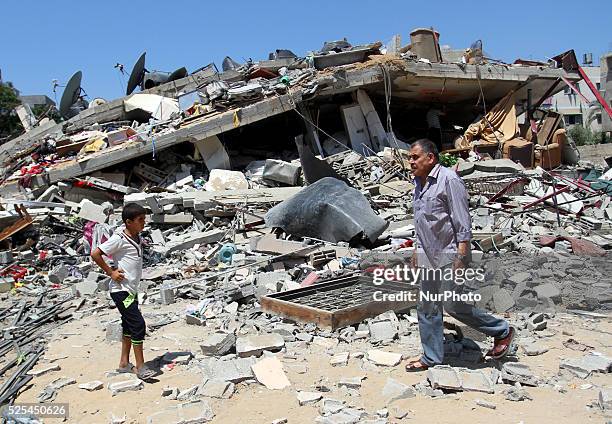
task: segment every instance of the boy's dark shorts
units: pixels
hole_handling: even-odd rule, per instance
[[[133,295],[133,300],[129,299],[130,294],[124,290],[120,292],[111,292],[110,294],[121,315],[123,334],[124,337],[130,337],[133,345],[142,345],[145,336],[146,328],[144,319],[138,307],[138,300],[137,295]]]

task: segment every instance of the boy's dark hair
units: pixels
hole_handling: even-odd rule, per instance
[[[146,209],[140,205],[133,203],[128,203],[123,207],[122,216],[122,221],[125,223],[128,219],[133,220],[137,217],[141,215],[146,215]]]

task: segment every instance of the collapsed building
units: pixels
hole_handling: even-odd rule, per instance
[[[87,255],[120,224],[120,205],[135,201],[150,210],[145,237],[149,245],[145,255],[145,301],[170,306],[180,299],[200,302],[185,313],[164,317],[151,326],[156,329],[183,319],[192,326],[226,315],[244,324],[246,317],[259,314],[258,328],[273,331],[279,316],[300,323],[313,323],[348,340],[355,337],[354,325],[376,339],[378,326],[395,325],[408,306],[405,302],[373,302],[368,269],[403,263],[413,250],[414,232],[410,194],[413,187],[405,154],[412,141],[428,136],[440,146],[444,166],[452,166],[464,180],[471,197],[474,261],[489,269],[487,285],[475,288],[483,295],[481,306],[500,312],[563,308],[604,311],[611,306],[608,251],[612,246],[611,172],[580,159],[559,115],[540,107],[548,97],[583,78],[572,50],[544,62],[517,59],[512,65],[485,57],[479,43],[462,52],[439,47],[439,33],[422,28],[411,33],[411,44],[401,47],[398,36],[387,46],[377,43],[354,47],[346,40],[325,43],[321,50],[300,58],[288,50],[275,50],[267,60],[239,64],[227,57],[221,73],[212,64],[190,74],[181,69],[167,76],[145,74],[143,55],[133,70],[126,98],[85,103],[80,95],[80,73],[75,74],[63,102],[64,122],[44,122],[0,147],[2,166],[0,232],[2,273],[1,292],[10,294],[0,319],[11,319],[0,348],[4,356],[17,344],[25,349],[47,325],[59,325],[96,298],[103,299],[108,280],[94,269]],[[549,256],[580,262],[588,279],[563,283],[557,272],[529,277]],[[26,367],[20,367],[0,392],[0,400],[12,399],[27,382]],[[235,337],[223,336],[223,353],[235,350]],[[37,346],[27,358],[30,368],[43,353]],[[381,287],[392,294],[404,287],[389,281]],[[511,266],[520,268],[521,279],[510,275]],[[107,332],[111,340],[118,324],[110,323]],[[3,367],[0,377],[17,363]],[[143,90],[132,94],[139,83]]]

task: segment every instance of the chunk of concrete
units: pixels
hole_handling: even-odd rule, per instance
[[[334,355],[330,360],[330,364],[333,366],[345,366],[348,364],[350,353],[348,352],[344,352]]]
[[[205,191],[218,191],[233,190],[248,189],[248,183],[244,175],[242,172],[217,169],[210,170],[209,178],[205,185]]]
[[[123,338],[123,330],[121,322],[115,321],[116,322],[111,322],[107,324],[105,333],[106,335],[106,340],[109,342],[121,342]]]
[[[337,382],[337,386],[340,387],[345,387],[351,389],[359,390],[361,388],[364,377],[346,377]]]
[[[547,322],[543,313],[537,313],[530,316],[527,321],[527,328],[532,331],[539,331],[543,330],[547,328]]]
[[[229,360],[225,360],[214,358],[209,358],[202,361],[200,363],[204,376],[212,380],[229,381],[234,383],[238,383],[248,379],[255,378],[251,366],[256,363],[256,359],[252,357],[248,358],[237,358]]]
[[[520,164],[516,163],[509,159],[496,159],[492,160],[480,161],[474,163],[474,168],[478,171],[496,173],[515,173],[524,171],[526,169]]]
[[[69,269],[64,265],[62,264],[55,267],[49,272],[48,277],[50,282],[54,284],[61,284],[69,275]]]
[[[534,287],[534,290],[537,294],[538,298],[550,298],[556,304],[561,302],[561,292],[554,284],[550,283],[545,283]]]
[[[433,389],[443,389],[459,391],[473,391],[489,393],[494,393],[494,384],[490,377],[482,370],[472,370],[464,368],[453,367],[446,365],[438,365],[428,369],[427,377]]]
[[[342,410],[345,406],[345,401],[336,399],[328,398],[323,398],[322,403],[320,410],[321,414],[325,415],[334,414]]]
[[[271,390],[281,390],[291,385],[284,371],[282,363],[276,357],[271,357],[269,358],[265,358],[252,365],[252,369],[258,382],[262,384],[267,388]]]
[[[317,392],[298,391],[300,392],[297,392],[297,397],[299,405],[302,406],[314,404],[318,402],[318,401],[322,399],[322,393],[318,392]]]
[[[367,353],[368,360],[376,365],[381,366],[395,366],[400,363],[402,358],[402,354],[389,352],[378,350],[369,350]]]
[[[511,362],[505,362],[502,367],[502,371],[501,375],[503,381],[511,383],[520,383],[523,385],[533,386],[537,386],[539,381],[538,377],[535,376],[531,370],[526,364]]]
[[[413,387],[400,382],[392,378],[388,378],[382,390],[382,395],[384,398],[387,405],[397,400],[410,398],[416,396],[416,393]]]
[[[610,373],[612,370],[612,359],[602,355],[589,354],[581,358],[564,360],[560,364],[560,368],[565,369],[577,376],[581,378],[586,378],[594,372],[605,373]]]
[[[90,382],[84,383],[78,385],[79,388],[82,389],[89,391],[94,391],[103,388],[104,384],[102,381],[95,380]]]
[[[504,289],[498,289],[493,295],[493,302],[495,309],[496,313],[501,313],[505,312],[514,307],[515,303],[514,299],[508,291]]]
[[[538,356],[548,352],[549,348],[541,343],[540,342],[536,342],[534,343],[530,343],[521,345],[522,348],[524,352],[527,356]]]
[[[107,217],[104,206],[98,205],[87,199],[83,199],[79,205],[79,211],[76,216],[87,221],[92,221],[98,223],[105,223]]]
[[[270,333],[270,334],[247,336],[239,337],[236,342],[236,351],[239,357],[260,356],[264,350],[275,352],[281,350],[285,344],[283,337],[276,333]]]
[[[39,368],[33,368],[25,374],[30,375],[35,377],[39,377],[53,371],[57,371],[61,370],[61,368],[59,364],[49,364],[51,365],[46,365],[38,367]]]
[[[129,379],[129,380],[111,383],[107,386],[110,391],[112,396],[114,396],[121,392],[132,391],[136,391],[141,390],[144,386],[143,381],[136,379]]]
[[[598,402],[601,409],[607,412],[611,412],[612,410],[612,389],[608,388],[602,388],[599,392],[598,398]]]
[[[218,332],[212,334],[205,339],[200,346],[203,354],[207,355],[218,356],[222,356],[228,353],[235,346],[236,340],[236,336],[232,333],[222,333]]]
[[[235,389],[234,383],[227,381],[219,381],[215,380],[205,379],[200,386],[198,390],[198,394],[205,397],[209,397],[223,399],[227,399],[231,398],[234,393]]]
[[[371,322],[368,327],[370,335],[370,340],[372,343],[389,342],[398,337],[398,328],[396,324],[390,320],[382,320],[384,321]]]

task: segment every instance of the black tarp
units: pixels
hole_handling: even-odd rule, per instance
[[[368,201],[360,191],[350,187],[342,181],[331,177],[325,177],[308,186],[295,195],[269,210],[264,218],[267,227],[280,228],[289,234],[302,237],[310,237],[332,242],[368,240],[373,243],[389,224],[372,210]]]

